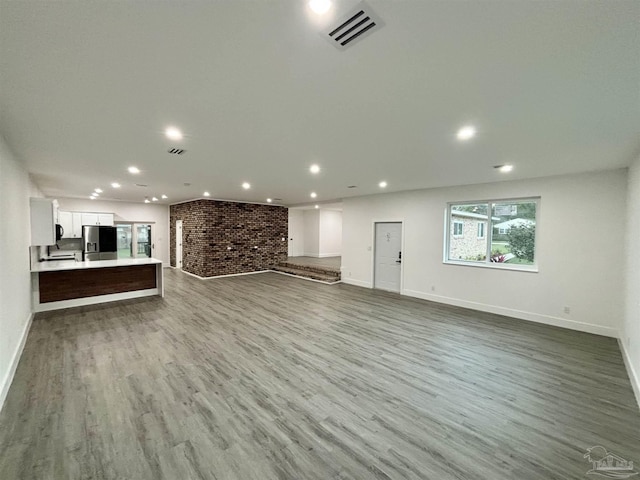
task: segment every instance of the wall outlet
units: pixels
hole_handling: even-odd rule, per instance
[[[435,291],[435,287],[433,284],[431,287],[431,291],[434,292]]]
[[[564,306],[564,313],[566,314],[570,314],[571,311],[569,306]]]
[[[367,248],[367,251],[371,251],[372,249],[371,245],[370,247],[369,245]]]

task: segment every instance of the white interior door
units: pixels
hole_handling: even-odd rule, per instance
[[[183,228],[182,224],[182,220],[177,220],[176,223],[176,268],[182,269],[182,244],[183,234],[182,230]]]
[[[402,222],[382,222],[375,224],[374,269],[374,288],[396,292],[400,292],[401,288],[402,254]]]

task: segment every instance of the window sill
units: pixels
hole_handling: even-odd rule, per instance
[[[538,273],[539,271],[537,265],[531,265],[513,264],[513,265],[501,263],[486,263],[474,262],[460,261],[444,260],[443,263],[447,265],[467,266],[468,267],[484,268],[498,270],[521,271],[521,272]]]

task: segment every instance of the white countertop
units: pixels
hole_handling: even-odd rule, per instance
[[[69,260],[51,261],[39,262],[32,266],[31,272],[43,272],[69,270],[89,269],[100,268],[135,266],[153,264],[161,264],[161,261],[153,258],[128,258],[130,259],[107,260],[85,261],[75,261]]]

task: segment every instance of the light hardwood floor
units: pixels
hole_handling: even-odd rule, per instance
[[[124,479],[139,480],[238,479],[460,479],[523,480],[584,479],[591,466],[583,456],[587,448],[598,445],[640,465],[640,414],[615,340],[345,285],[327,286],[272,273],[204,281],[166,269],[166,299],[151,298],[37,314],[5,407],[0,415],[0,479]]]

